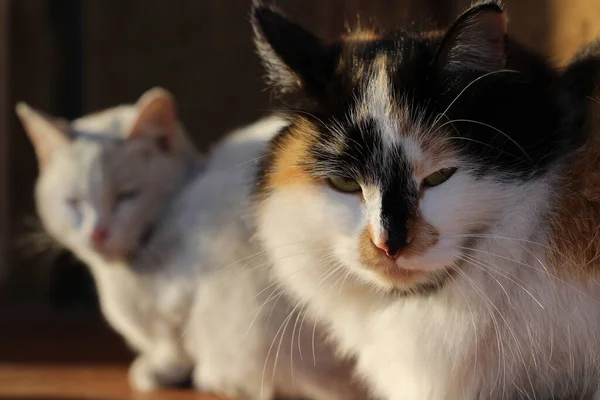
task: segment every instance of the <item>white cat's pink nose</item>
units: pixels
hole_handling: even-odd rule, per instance
[[[103,226],[99,226],[94,229],[91,234],[91,238],[95,246],[102,246],[105,242],[108,236],[108,232],[107,228]]]

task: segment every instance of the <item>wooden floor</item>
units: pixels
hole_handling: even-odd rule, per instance
[[[87,399],[91,400],[118,399],[142,399],[147,400],[162,399],[185,400],[218,400],[214,396],[197,393],[186,389],[143,393],[137,393],[130,389],[126,379],[127,371],[126,365],[85,364],[81,365],[33,364],[15,364],[5,363],[0,365],[0,399],[47,400],[70,400]]]
[[[130,389],[127,380],[127,368],[132,356],[119,337],[108,328],[105,323],[96,317],[90,318],[84,316],[52,317],[30,319],[27,312],[22,312],[15,316],[0,318],[0,399],[45,400],[75,400],[82,399],[99,400],[128,399],[219,400],[214,396],[197,393],[191,390],[181,389],[149,393],[137,393]]]

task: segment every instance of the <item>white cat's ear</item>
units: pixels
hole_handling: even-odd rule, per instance
[[[45,115],[29,106],[25,103],[21,102],[16,105],[15,110],[24,128],[34,147],[40,168],[40,169],[47,165],[54,153],[59,149],[69,145],[70,140],[69,131],[69,124],[64,120]]]
[[[460,16],[449,29],[442,41],[437,53],[437,61],[439,66],[446,71],[455,72],[469,71],[490,72],[500,70],[505,68],[507,56],[506,50],[507,36],[507,18],[499,1],[484,1],[474,5]]]
[[[176,104],[172,95],[164,89],[158,87],[149,90],[143,94],[137,102],[136,107],[138,111],[137,117],[132,126],[127,137],[132,138],[143,136],[155,138],[160,148],[166,151],[170,150],[177,131],[177,117]]]

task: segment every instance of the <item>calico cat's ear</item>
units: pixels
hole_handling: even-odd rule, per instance
[[[266,69],[268,82],[275,91],[281,93],[290,93],[302,89],[311,94],[319,94],[324,88],[328,78],[333,71],[334,65],[329,48],[323,44],[320,39],[299,25],[289,20],[275,9],[255,1],[251,13],[251,18],[257,50]]]
[[[159,146],[162,150],[167,151],[171,149],[177,130],[177,114],[175,101],[172,95],[164,89],[156,87],[151,89],[144,93],[136,103],[136,107],[138,111],[137,117],[129,131],[128,138],[133,138],[143,136],[149,136],[156,139]]]
[[[483,72],[491,72],[504,69],[507,57],[506,51],[507,35],[507,19],[501,6],[498,1],[488,1],[478,3],[459,16],[447,32],[442,41],[436,56],[438,67],[445,71],[454,72],[472,71]]]
[[[33,145],[37,156],[40,169],[46,166],[55,152],[59,149],[69,145],[70,140],[69,131],[69,124],[64,120],[52,117],[44,114],[34,109],[23,102],[19,102],[15,108],[16,113]]]
[[[595,134],[598,130],[598,109],[598,100],[600,93],[600,40],[596,40],[582,48],[575,56],[570,64],[564,70],[560,76],[557,90],[559,103],[565,111],[563,122],[565,131],[570,132],[570,138],[573,142],[582,141],[588,138],[588,134]],[[579,129],[585,122],[591,124],[589,129]],[[583,134],[576,138],[578,131]]]

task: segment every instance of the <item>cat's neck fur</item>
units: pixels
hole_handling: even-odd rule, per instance
[[[195,160],[188,160],[187,171],[186,175],[183,180],[171,195],[165,208],[160,214],[156,221],[150,225],[144,238],[139,247],[132,256],[128,266],[136,271],[148,273],[154,269],[160,269],[165,268],[160,261],[160,257],[165,257],[164,250],[166,249],[161,248],[160,251],[156,251],[155,247],[163,247],[160,239],[167,235],[180,234],[185,234],[178,228],[175,232],[173,226],[180,214],[186,214],[190,212],[189,205],[185,204],[187,199],[190,188],[205,169],[205,161],[197,159]]]

